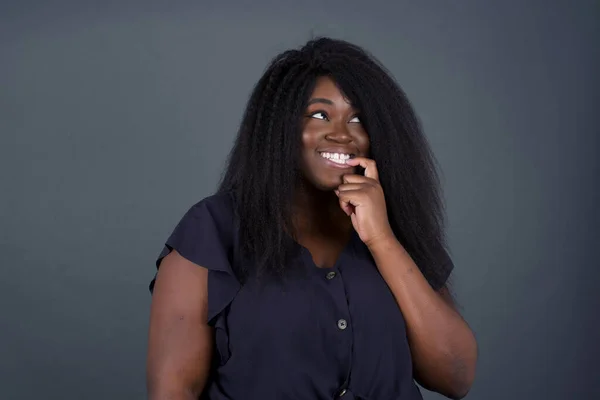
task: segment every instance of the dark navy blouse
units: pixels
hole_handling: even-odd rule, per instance
[[[169,238],[157,261],[157,266],[173,248],[188,260],[208,269],[209,324],[215,328],[215,356],[213,369],[202,398],[214,400],[229,399],[285,399],[310,400],[325,399],[401,400],[423,399],[413,379],[412,363],[403,316],[389,288],[380,274],[366,247],[355,232],[333,268],[318,268],[307,249],[299,245],[299,259],[306,273],[282,282],[267,282],[251,278],[241,285],[232,269],[233,263],[241,262],[231,194],[218,194],[206,198],[195,205],[185,214]],[[448,277],[454,265],[448,257],[444,277]],[[432,283],[436,289],[445,283],[441,281]]]

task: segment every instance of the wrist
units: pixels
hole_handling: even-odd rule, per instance
[[[381,253],[386,252],[395,247],[401,245],[393,233],[394,232],[390,232],[390,233],[378,236],[369,241],[370,242],[365,243],[370,252],[374,255],[377,253]]]

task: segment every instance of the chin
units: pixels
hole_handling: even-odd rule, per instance
[[[320,169],[314,168],[316,169],[307,169],[303,171],[305,182],[317,190],[327,192],[336,190],[339,185],[343,183],[343,176],[350,172],[342,170]]]
[[[332,185],[324,186],[326,185],[322,185],[320,186],[316,186],[317,189],[324,192],[332,192],[337,189],[337,187],[340,185]]]
[[[340,181],[331,182],[315,181],[311,182],[312,186],[313,186],[318,190],[327,192],[328,191],[332,191],[336,190],[338,186],[342,183],[342,181],[341,176],[339,180]]]

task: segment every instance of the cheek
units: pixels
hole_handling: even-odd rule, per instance
[[[310,131],[311,130],[304,130],[301,137],[302,143],[302,148],[303,152],[314,150],[316,146],[316,137],[315,133]]]
[[[370,153],[370,142],[369,137],[365,132],[357,141],[357,145],[361,152],[367,155]]]
[[[302,170],[306,172],[309,168],[310,162],[310,158],[311,154],[314,149],[314,145],[312,137],[309,132],[303,131],[301,138],[301,146],[299,150],[299,165]]]
[[[366,130],[362,124],[350,124],[351,129],[350,134],[352,135],[354,143],[361,152],[361,153],[366,154],[370,149],[370,142],[369,135]]]

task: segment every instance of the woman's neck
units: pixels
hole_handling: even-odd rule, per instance
[[[350,219],[339,206],[339,200],[333,191],[322,191],[308,185],[303,185],[298,189],[292,209],[294,228],[297,235],[302,236],[311,235],[309,236],[324,235],[326,236],[335,235],[335,236],[348,234],[352,228],[352,224]]]

